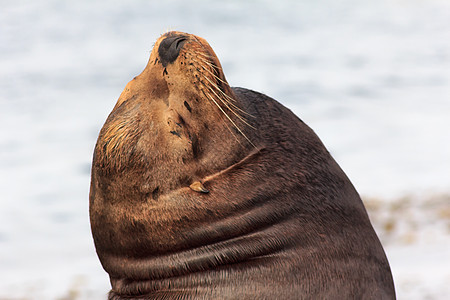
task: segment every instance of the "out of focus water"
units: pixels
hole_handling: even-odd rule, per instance
[[[227,78],[232,86],[242,86],[263,92],[285,104],[316,131],[362,195],[379,198],[388,201],[407,194],[450,193],[450,1],[441,0],[365,0],[195,1],[59,1],[55,0],[27,1],[1,1],[0,28],[0,298],[52,299],[65,297],[93,299],[103,298],[109,286],[108,279],[97,260],[90,235],[88,215],[88,198],[90,163],[98,131],[126,83],[144,69],[154,41],[167,30],[174,29],[196,34],[208,39],[221,61]],[[439,299],[441,293],[430,295]]]

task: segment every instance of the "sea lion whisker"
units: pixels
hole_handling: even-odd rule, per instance
[[[254,116],[242,109],[233,103],[229,101],[226,97],[219,97],[218,95],[218,97],[221,101],[222,102],[226,105],[225,103],[227,103],[233,107],[231,108],[233,108],[246,115],[250,117],[255,118]],[[224,93],[216,86],[215,85],[216,90],[218,90],[222,92],[223,95]],[[248,124],[250,127],[254,127],[252,125]],[[210,88],[211,90],[211,87],[207,87]],[[243,116],[242,117],[245,119]]]
[[[211,66],[216,66],[218,70],[219,68],[221,71],[221,68],[213,63],[212,60],[213,59],[212,57],[208,57],[199,52],[195,52],[195,56],[193,57],[195,57],[210,65]]]
[[[220,88],[215,84],[208,80],[212,85],[215,88],[224,96],[226,101],[232,105],[234,107],[239,110],[243,113],[253,118],[255,117],[251,114],[242,109],[233,103],[234,102],[236,102],[236,99],[233,98],[228,95]],[[201,66],[203,70],[207,71],[210,74],[223,83],[227,86],[229,87],[229,84],[225,81],[224,81],[220,78],[214,74],[209,70],[203,66]]]
[[[214,58],[214,57],[210,55],[203,52],[195,52],[195,54],[205,57],[205,58],[213,60]]]
[[[218,69],[216,70],[221,71],[223,72],[222,68],[218,66],[209,60],[206,60],[202,58],[197,56],[197,58],[201,60],[204,63],[209,66],[213,69]],[[223,81],[222,79],[218,78],[216,74],[212,74],[220,80]],[[226,83],[227,85],[229,84],[227,83]]]
[[[232,103],[226,99],[226,104],[223,98],[218,95],[211,87],[212,86],[227,98],[235,102],[236,100],[230,97],[226,94],[213,82],[206,76],[202,74],[202,77],[208,81],[211,86],[206,85],[210,91],[215,95],[220,102],[224,105],[244,123],[251,128],[256,128],[248,123],[244,118],[244,117],[239,114],[231,107],[227,103],[228,103],[237,109],[248,115],[251,115],[246,112]],[[198,56],[195,57],[202,61],[198,61],[193,58],[190,58],[195,62],[199,63],[203,70],[205,70],[209,73],[215,78],[219,80],[228,86],[228,83],[224,81],[202,65],[205,64],[209,66],[213,69],[216,68],[221,70],[221,68],[210,62]],[[222,112],[238,131],[254,146],[254,145],[230,117],[223,109],[215,99],[209,94],[203,93],[210,99],[214,102],[214,103]],[[200,55],[207,57],[206,55],[200,52],[195,52],[195,54]],[[208,57],[211,59],[213,57]]]
[[[224,123],[229,132],[230,132],[236,141],[241,145],[242,145],[241,141],[238,139],[236,135],[233,131],[228,123],[229,122],[226,122]],[[222,109],[215,101],[210,98],[211,96],[210,94],[205,92],[206,91],[202,91],[203,95],[209,99],[211,99],[215,105],[219,107],[220,110],[222,110]],[[221,118],[223,118],[222,114],[219,114]],[[224,113],[225,115],[227,114],[225,113]]]
[[[200,58],[199,58],[202,62],[196,61],[198,60],[192,59],[192,60],[199,63],[203,70],[207,71],[210,74],[216,79],[225,85],[229,87],[229,86],[228,82],[225,81],[209,70],[209,69],[202,65],[204,63],[213,68],[216,66],[212,64],[211,63]],[[225,98],[231,100],[226,102],[232,103],[230,102],[236,102],[236,99],[233,98],[228,95],[221,89],[215,84],[212,83],[215,88],[221,92]],[[255,117],[250,114],[233,104],[233,106],[240,110],[244,113],[252,117]]]
[[[217,94],[209,85],[208,87],[210,90],[217,98],[222,103],[234,114],[243,122],[247,125],[255,129],[255,127],[251,125],[246,121],[244,117],[239,114],[232,108],[226,103],[228,102],[224,102],[222,98],[218,95]],[[209,83],[213,84],[205,75],[204,77]],[[237,109],[241,110],[240,108]],[[231,102],[230,104],[232,104]]]
[[[202,69],[206,71],[210,74],[216,79],[218,80],[224,84],[229,87],[229,83],[223,80],[215,74],[202,65],[201,64]],[[215,84],[214,85],[225,97],[233,102],[237,102],[235,101],[237,100],[231,97],[225,93]],[[213,68],[213,65],[210,64],[205,61],[205,63],[206,63]],[[243,111],[244,113],[248,114],[247,112]],[[191,60],[198,62],[194,59]],[[203,62],[199,62],[200,64]]]
[[[234,102],[236,102],[236,100],[228,95],[220,88],[214,83],[207,79],[206,76],[203,75],[211,84],[214,88],[220,92],[225,98],[226,101],[235,108],[239,110],[243,113],[248,115],[249,116],[254,117],[254,116],[242,109],[233,103]],[[218,79],[228,86],[229,86],[228,83],[223,81],[218,77],[212,73],[206,68],[203,65],[202,68],[213,76],[217,79]]]
[[[220,97],[221,100],[225,101],[241,112],[253,118],[255,117],[251,114],[242,109],[233,103],[234,102],[236,102],[237,101],[226,94],[226,93],[215,84],[211,82],[210,82],[212,86],[222,94],[224,98]]]
[[[207,88],[210,89],[210,90],[225,107],[229,110],[236,116],[246,125],[252,128],[253,129],[257,129],[249,123],[246,119],[233,109],[233,107],[230,107],[228,102],[225,101],[221,98],[209,87]]]
[[[211,101],[218,107],[225,116],[233,125],[241,134],[252,146],[256,148],[256,147],[245,134],[236,124],[231,118],[217,102],[217,101],[213,99],[214,98],[209,95],[210,94],[206,94]]]
[[[248,121],[231,107],[230,108],[229,104],[232,105],[232,103],[224,102],[222,98],[221,98],[211,89],[212,88],[208,86],[208,88],[217,98],[223,105],[235,115],[244,123],[248,126],[254,129],[257,129],[249,123],[248,122]]]
[[[201,66],[203,70],[207,71],[209,73],[213,76],[218,80],[224,84],[228,86],[229,86],[227,82],[223,80],[215,74],[203,66]],[[202,60],[203,59],[199,59],[203,61],[201,62],[194,59],[192,59],[192,60],[201,64],[204,63],[208,64],[212,69],[213,67],[213,66],[207,62]]]
[[[196,36],[192,35],[192,37],[191,37],[194,42],[195,42],[201,47],[207,51],[207,49],[206,49],[204,44],[200,41],[199,40]]]
[[[210,84],[210,86],[208,86],[214,94],[216,94],[217,97],[223,101],[221,96],[220,98],[211,88],[211,86],[215,88],[217,91],[222,92],[220,93],[224,96],[227,96],[217,85],[205,76],[203,74],[204,79],[206,79]],[[246,112],[233,103],[229,101],[225,98],[224,100],[238,110],[239,110],[244,113],[246,113]]]

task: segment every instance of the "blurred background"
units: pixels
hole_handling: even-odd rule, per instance
[[[0,20],[0,299],[106,299],[110,281],[96,257],[89,226],[88,199],[92,153],[99,130],[127,82],[142,71],[146,64],[154,41],[164,32],[174,29],[202,36],[209,42],[220,59],[230,85],[254,89],[273,97],[291,109],[316,132],[360,192],[389,258],[399,299],[448,299],[450,290],[450,0],[326,0],[190,1],[180,0],[158,1],[65,1],[55,0],[27,1],[1,1]]]

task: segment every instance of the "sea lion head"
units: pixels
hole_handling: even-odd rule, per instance
[[[247,148],[252,144],[244,132],[248,124],[244,110],[227,82],[220,63],[210,45],[202,38],[190,34],[172,31],[161,36],[156,42],[151,53],[149,61],[142,73],[129,82],[120,96],[100,135],[97,155],[101,156],[104,170],[108,172],[121,172],[130,165],[139,166],[148,174],[148,182],[159,182],[154,186],[149,186],[154,196],[177,187],[191,184],[207,172],[219,170],[234,161],[237,157],[227,154],[237,147]]]
[[[148,64],[143,72],[136,79],[146,79],[147,90],[137,86],[132,80],[126,89],[140,90],[141,93],[147,93],[151,96],[153,101],[161,100],[187,118],[193,113],[195,116],[202,112],[202,107],[195,103],[202,98],[208,102],[221,104],[220,109],[227,108],[227,101],[233,101],[235,97],[225,78],[221,65],[210,45],[202,38],[186,33],[172,31],[161,36],[156,42],[151,53]],[[118,105],[128,98],[127,95],[121,95]],[[210,117],[202,115],[202,119]],[[207,104],[202,101],[200,105]]]

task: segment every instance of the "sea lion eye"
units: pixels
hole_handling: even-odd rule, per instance
[[[190,106],[187,101],[184,101],[184,105],[190,113],[191,111],[192,113],[192,110]]]

